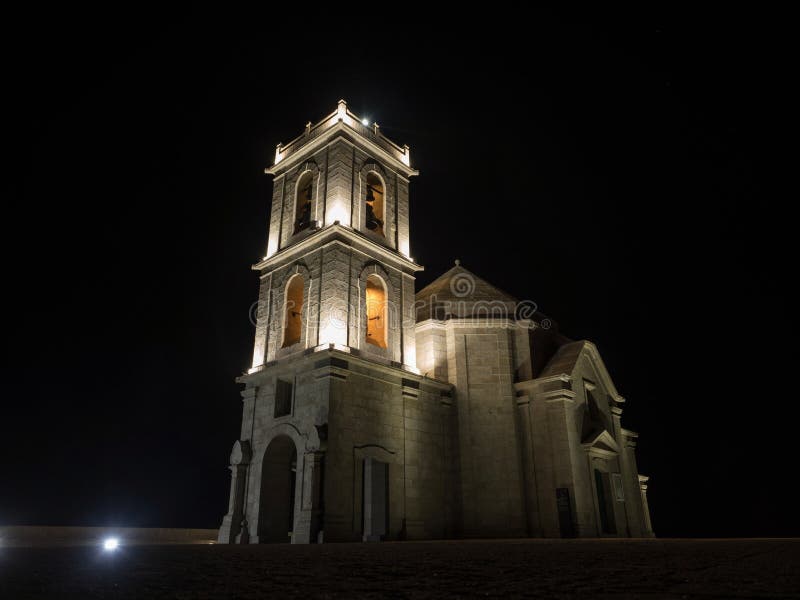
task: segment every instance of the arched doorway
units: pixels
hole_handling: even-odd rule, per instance
[[[293,440],[285,436],[278,436],[268,446],[263,459],[259,515],[259,541],[263,543],[273,543],[290,542],[294,523],[295,487],[297,463],[297,452]]]

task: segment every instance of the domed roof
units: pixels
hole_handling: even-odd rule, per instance
[[[442,319],[456,317],[460,318],[485,317],[490,313],[493,317],[514,317],[517,302],[516,298],[494,286],[460,265],[460,261],[456,261],[456,265],[417,293],[415,297],[417,308],[417,322],[431,318]]]

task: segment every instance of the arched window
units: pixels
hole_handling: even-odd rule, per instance
[[[386,288],[381,278],[374,274],[367,277],[366,288],[366,301],[367,323],[366,341],[381,348],[387,348],[387,307]]]
[[[295,220],[293,233],[295,234],[306,229],[310,226],[312,189],[313,181],[313,176],[311,171],[306,171],[299,179],[297,183],[296,190]]]
[[[301,338],[302,322],[302,314],[304,299],[304,280],[301,274],[295,274],[290,280],[286,288],[284,310],[284,331],[282,347],[287,347],[299,342]]]
[[[382,181],[378,175],[374,172],[368,172],[366,179],[367,188],[366,195],[366,218],[365,222],[367,229],[384,237],[384,186]]]

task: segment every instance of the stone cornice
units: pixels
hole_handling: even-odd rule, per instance
[[[395,378],[400,377],[401,381],[398,385],[407,386],[405,382],[412,381],[417,383],[421,389],[433,388],[441,392],[452,392],[453,384],[421,375],[403,367],[371,361],[351,353],[345,349],[337,349],[331,344],[318,347],[310,351],[305,351],[301,355],[295,354],[285,358],[269,363],[258,370],[244,374],[235,379],[239,383],[254,385],[259,385],[266,379],[272,377],[273,371],[283,369],[287,362],[307,360],[314,363],[329,357],[352,365]],[[345,369],[332,363],[329,367],[313,367],[309,370],[317,374],[324,368],[328,369],[340,376],[349,376],[354,374],[367,375],[349,368]]]
[[[572,377],[566,374],[560,374],[548,377],[532,379],[514,383],[515,390],[526,393],[533,393],[539,388],[547,384],[553,383],[562,384],[566,384],[571,387]]]
[[[472,319],[453,317],[445,320],[433,319],[428,319],[418,322],[415,326],[417,333],[426,331],[430,329],[436,329],[445,330],[459,328],[499,328],[513,330],[526,327],[515,320],[506,317],[491,319],[480,317]]]
[[[323,133],[311,139],[296,150],[275,164],[265,169],[265,174],[276,175],[284,172],[296,164],[301,162],[319,149],[339,138],[353,145],[360,146],[369,153],[383,160],[406,177],[417,176],[419,172],[404,163],[380,145],[360,134],[343,121],[338,121]]]
[[[442,331],[446,330],[446,322],[434,319],[428,319],[415,324],[415,330],[416,334],[427,331],[431,329],[442,330]]]
[[[319,230],[297,242],[280,250],[271,256],[251,266],[252,270],[263,271],[276,268],[287,262],[290,262],[321,247],[334,242],[347,242],[357,251],[382,258],[386,263],[402,270],[414,272],[423,271],[424,267],[392,249],[375,242],[359,232],[338,222],[336,222]]]
[[[546,403],[569,402],[574,402],[575,396],[575,392],[571,390],[565,390],[555,390],[544,392],[542,394],[542,398]]]
[[[602,458],[612,458],[618,456],[618,452],[613,451],[589,445],[583,444],[584,451],[590,456]]]

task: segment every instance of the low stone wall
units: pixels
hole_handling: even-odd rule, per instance
[[[119,539],[121,545],[199,544],[208,544],[216,542],[218,529],[145,528],[103,527],[5,526],[0,528],[0,546],[67,546],[100,545],[105,538],[114,537]]]

